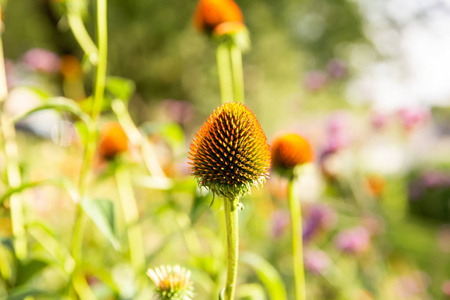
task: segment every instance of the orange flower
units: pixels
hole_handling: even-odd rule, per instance
[[[197,5],[196,10],[194,16],[194,23],[196,27],[200,30],[205,32],[210,33],[214,30],[214,28],[222,23],[229,22],[239,22],[243,23],[243,16],[241,11],[238,5],[232,0],[200,0]]]
[[[367,185],[368,189],[371,194],[372,195],[376,197],[380,196],[383,192],[385,187],[385,182],[384,178],[378,175],[371,175],[367,177]]]
[[[268,170],[270,166],[270,149],[265,135],[259,123],[254,115],[245,105],[235,102],[229,102],[217,108],[198,131],[190,147],[189,157],[192,171],[199,181],[200,185],[208,188],[213,192],[227,198],[232,198],[241,196],[248,192],[252,186],[263,182],[268,176]]]
[[[220,24],[215,27],[213,31],[214,35],[218,36],[235,34],[241,32],[248,29],[246,27],[242,22],[226,22]]]
[[[77,78],[81,76],[82,72],[81,66],[79,61],[75,56],[71,55],[64,55],[61,59],[61,72],[66,78],[71,79]]]
[[[295,166],[304,164],[310,162],[314,159],[314,153],[312,148],[308,142],[301,136],[297,134],[293,133],[289,133],[278,136],[274,141],[272,147],[272,164],[274,168],[281,172],[286,171],[292,170]]]
[[[120,124],[116,122],[110,122],[103,125],[100,134],[99,152],[102,157],[108,160],[112,160],[119,154],[128,150],[128,139],[126,134]]]

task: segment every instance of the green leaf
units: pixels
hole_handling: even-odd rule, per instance
[[[110,200],[98,199],[91,200],[86,198],[81,202],[81,206],[84,211],[91,219],[97,227],[102,234],[108,239],[116,250],[120,249],[120,245],[117,239],[115,234],[114,217],[114,205]]]
[[[90,123],[90,119],[89,115],[84,112],[80,107],[77,102],[67,98],[61,97],[54,98],[50,98],[46,103],[28,111],[25,113],[15,118],[13,121],[15,123],[35,112],[48,109],[53,109],[59,111],[63,111],[72,113],[85,123],[86,125]]]
[[[254,269],[258,277],[263,284],[266,288],[268,292],[270,299],[275,300],[285,300],[287,299],[285,287],[280,275],[272,265],[257,254],[249,252],[241,253],[239,261],[248,265]]]
[[[25,283],[35,275],[44,269],[48,264],[48,263],[41,260],[34,259],[24,263],[20,263],[18,266],[16,282],[16,287]]]
[[[63,178],[48,179],[40,181],[32,182],[26,182],[16,188],[12,188],[6,191],[0,198],[0,205],[8,198],[12,195],[20,192],[27,189],[36,187],[40,186],[51,185],[58,186],[62,188],[66,191],[73,201],[77,201],[79,198],[78,192],[69,179],[62,177]]]
[[[9,283],[13,282],[14,277],[15,273],[15,259],[11,249],[7,246],[3,245],[3,241],[1,244],[0,242],[0,277],[9,282]]]
[[[61,299],[61,296],[54,293],[35,289],[33,289],[29,287],[22,287],[24,288],[19,288],[11,290],[5,300],[22,300],[30,296],[35,297],[40,297],[37,299]]]
[[[241,285],[237,291],[237,297],[238,299],[259,300],[265,300],[266,298],[265,292],[263,287],[259,284],[252,283],[254,284],[247,284]]]
[[[130,99],[133,94],[135,90],[135,83],[131,80],[125,78],[119,77],[107,77],[106,82],[106,90],[115,98],[122,100],[126,102]]]

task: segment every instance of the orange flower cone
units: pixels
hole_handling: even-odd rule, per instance
[[[198,178],[200,185],[208,188],[213,192],[229,199],[241,196],[250,191],[251,186],[257,185],[267,178],[270,165],[270,149],[265,135],[259,123],[254,115],[245,105],[235,102],[228,102],[216,109],[209,117],[197,133],[190,147],[190,163],[193,174]]]
[[[232,0],[199,0],[194,16],[194,24],[199,30],[207,33],[211,33],[214,29],[214,28],[222,23],[229,22],[238,22],[243,23],[244,19],[241,11],[238,5]]]

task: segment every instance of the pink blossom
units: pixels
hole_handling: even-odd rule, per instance
[[[421,107],[413,107],[409,108],[403,108],[398,111],[398,115],[403,126],[407,131],[413,130],[413,129],[422,124],[428,119],[430,115],[429,110],[426,109]]]
[[[330,76],[331,77],[339,79],[339,78],[343,78],[347,73],[347,67],[344,61],[343,61],[339,59],[333,59],[328,63],[327,68],[328,73]]]
[[[48,50],[39,48],[35,48],[28,51],[23,55],[22,59],[25,64],[29,66],[32,70],[39,71],[47,73],[55,73],[59,71],[61,66],[61,61],[58,55]]]
[[[306,270],[314,274],[321,274],[325,272],[328,268],[330,264],[330,260],[327,254],[324,252],[320,250],[306,250],[304,256],[304,263]]]
[[[308,73],[305,78],[305,85],[308,90],[313,91],[317,91],[323,88],[327,82],[327,74],[321,71],[317,70]]]
[[[362,227],[358,227],[350,229],[341,232],[336,236],[335,240],[335,244],[338,249],[343,252],[349,254],[358,255],[364,253],[369,248],[370,244],[370,234],[366,228]]]

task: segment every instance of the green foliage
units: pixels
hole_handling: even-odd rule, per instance
[[[281,277],[278,273],[276,269],[268,262],[258,255],[254,253],[249,252],[245,252],[240,254],[240,261],[248,265],[254,269],[258,276],[261,281],[264,285],[267,290],[270,299],[275,300],[287,300],[286,290]]]
[[[82,200],[81,205],[84,211],[90,218],[94,223],[99,230],[108,240],[113,246],[116,250],[120,248],[120,245],[117,239],[115,234],[114,215],[114,207],[113,203],[109,200],[103,199],[90,199],[86,198]]]

